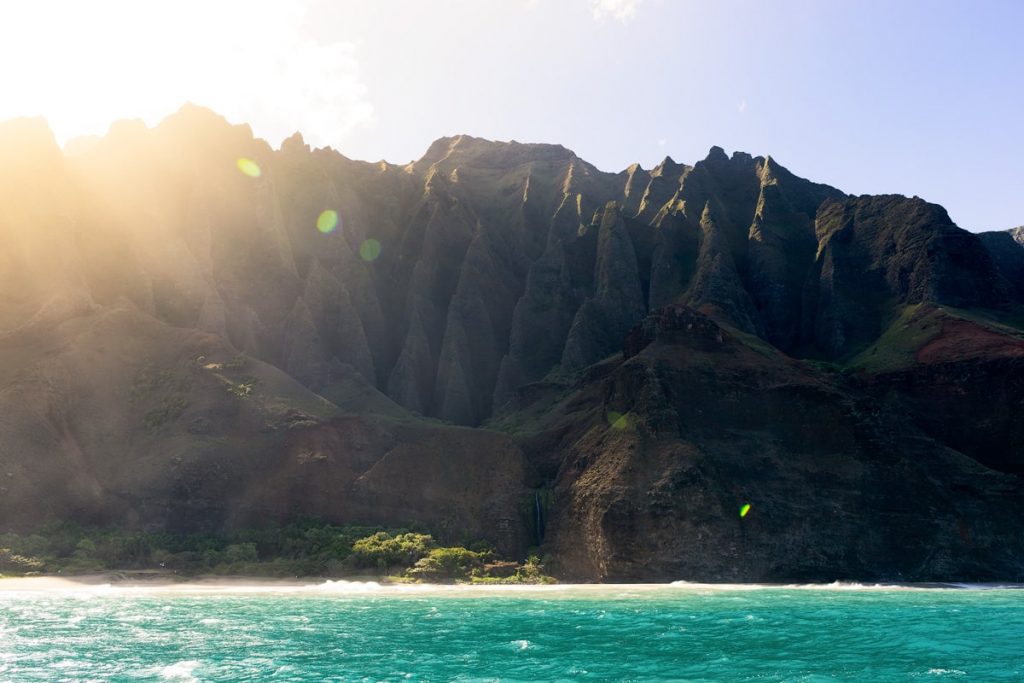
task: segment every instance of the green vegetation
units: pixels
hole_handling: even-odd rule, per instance
[[[540,559],[535,555],[531,555],[523,564],[518,566],[512,574],[504,577],[489,575],[485,573],[478,573],[470,577],[470,582],[476,584],[548,584],[557,583],[554,578],[544,573],[544,567]]]
[[[23,574],[37,572],[43,568],[43,563],[38,558],[32,557],[28,557],[14,553],[8,548],[0,548],[0,573],[8,573]]]
[[[392,534],[382,531],[356,541],[353,545],[352,552],[355,565],[362,568],[374,568],[383,570],[412,565],[436,547],[433,538],[428,535],[416,533]]]
[[[716,320],[720,327],[746,346],[769,359],[775,359],[779,357],[779,351],[769,343],[757,336],[741,330],[720,320]]]
[[[239,381],[234,382],[224,377],[225,389],[232,397],[239,399],[245,399],[252,396],[254,388],[258,383],[258,379],[253,377],[242,377]]]
[[[165,397],[157,407],[147,412],[143,419],[143,423],[147,429],[156,429],[164,424],[172,421],[181,415],[188,405],[187,400],[183,395],[175,394]]]
[[[861,368],[870,372],[882,372],[895,370],[910,366],[915,362],[916,353],[930,341],[941,333],[943,315],[940,310],[918,304],[906,306],[872,345],[851,359],[847,365],[852,368]]]
[[[150,366],[144,366],[136,374],[129,392],[129,402],[135,402],[156,396],[171,395],[187,391],[189,387],[187,380],[178,376],[171,370],[157,370]]]
[[[116,570],[162,570],[185,576],[209,574],[281,577],[365,575],[389,576],[389,580],[468,581],[491,583],[530,583],[554,581],[544,575],[535,557],[522,566],[513,562],[494,562],[494,551],[486,547],[440,547],[430,535],[404,529],[392,530],[361,526],[337,526],[309,521],[256,530],[252,529],[223,534],[200,534],[178,535],[168,533],[89,528],[67,523],[50,525],[31,535],[0,534],[0,575],[69,574]]]
[[[900,370],[916,363],[917,353],[942,334],[944,322],[959,319],[975,323],[996,333],[1021,338],[1024,325],[1024,316],[990,311],[960,309],[947,306],[936,306],[928,304],[917,304],[903,307],[873,344],[850,359],[846,364],[847,369],[879,373]]]
[[[133,404],[154,406],[143,415],[142,422],[146,429],[152,431],[178,418],[188,406],[186,395],[189,389],[188,381],[169,370],[158,370],[148,366],[140,369],[136,374],[129,390],[128,401]]]
[[[941,334],[945,321],[959,319],[969,321],[1000,334],[1021,337],[1019,326],[1023,322],[1012,315],[991,313],[983,311],[970,311],[944,306],[935,306],[918,304],[904,307],[875,342],[848,362],[849,368],[878,372],[895,371],[914,364],[918,352]]]
[[[545,423],[553,413],[558,413],[560,405],[573,396],[573,388],[578,378],[578,372],[562,371],[560,366],[556,366],[542,381],[527,386],[536,392],[528,404],[520,409],[492,417],[481,426],[485,428],[515,436],[537,433],[543,429]]]
[[[467,579],[473,573],[483,569],[486,554],[477,552],[460,547],[446,547],[432,549],[426,556],[419,559],[409,571],[409,575],[431,581],[453,579]]]

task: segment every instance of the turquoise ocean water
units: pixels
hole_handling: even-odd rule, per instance
[[[72,592],[5,592],[0,582],[0,681],[271,681],[486,680],[889,681],[1024,681],[1024,590],[966,590],[860,589],[854,587],[776,588],[673,586],[661,588],[542,589],[525,592],[458,590],[371,590],[340,583],[306,589],[162,593],[158,591],[98,588]]]

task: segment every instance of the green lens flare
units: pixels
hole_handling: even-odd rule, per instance
[[[364,261],[369,262],[375,261],[380,256],[381,250],[381,245],[379,241],[371,238],[362,242],[359,249],[360,256]]]
[[[317,219],[316,224],[318,231],[325,234],[333,232],[336,228],[338,223],[338,215],[336,211],[329,209],[320,213]]]
[[[257,163],[250,159],[242,157],[237,160],[236,164],[239,170],[245,175],[253,178],[257,178],[261,176],[261,171],[260,167]]]
[[[739,514],[741,518],[746,517],[750,510],[751,506],[748,502],[740,507]]]

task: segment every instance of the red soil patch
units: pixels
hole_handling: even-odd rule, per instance
[[[1012,336],[1001,334],[969,321],[959,319],[949,318],[943,321],[941,333],[917,351],[916,360],[922,363],[937,363],[958,361],[981,356],[988,357],[1024,357],[1024,340]]]

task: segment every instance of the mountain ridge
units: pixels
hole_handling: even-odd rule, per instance
[[[0,367],[5,431],[0,443],[0,470],[9,473],[1,518],[12,529],[46,516],[189,530],[314,514],[338,522],[427,523],[446,539],[485,538],[512,556],[540,543],[564,575],[592,579],[820,577],[834,564],[844,577],[866,576],[874,559],[898,546],[913,511],[880,514],[902,495],[960,510],[921,527],[944,559],[924,561],[929,544],[910,543],[872,576],[1020,576],[1019,515],[1002,509],[1022,497],[1015,414],[1024,403],[1021,308],[1024,304],[1024,249],[1018,230],[974,235],[955,226],[941,206],[897,195],[855,196],[797,177],[771,158],[713,148],[692,166],[667,158],[649,172],[635,164],[616,174],[600,171],[560,145],[501,143],[463,135],[441,138],[410,165],[355,161],[292,135],[277,150],[209,110],[188,106],[153,128],[122,122],[89,148],[65,155],[39,121],[0,124]],[[833,486],[847,525],[839,532],[808,528],[786,499],[812,480]],[[733,520],[727,501],[747,499],[777,515],[767,527]],[[741,463],[760,448],[770,465],[762,499]],[[536,497],[551,498],[549,536],[541,540],[531,512]],[[848,555],[852,534],[869,526],[880,528],[862,554]],[[695,557],[685,547],[710,534],[730,540]],[[710,517],[685,501],[696,494],[718,500]],[[817,546],[823,561],[803,565],[794,555]],[[687,391],[711,405],[702,426]],[[762,395],[775,421],[754,419]],[[867,471],[890,487],[869,495]],[[914,459],[935,463],[937,474],[924,475]],[[937,483],[898,480],[901,469]],[[955,527],[957,543],[940,542],[942,530]],[[801,420],[785,416],[787,401],[800,408]],[[712,344],[687,330],[715,330]],[[769,541],[779,533],[792,536],[788,546]],[[815,421],[837,424],[833,436]]]

